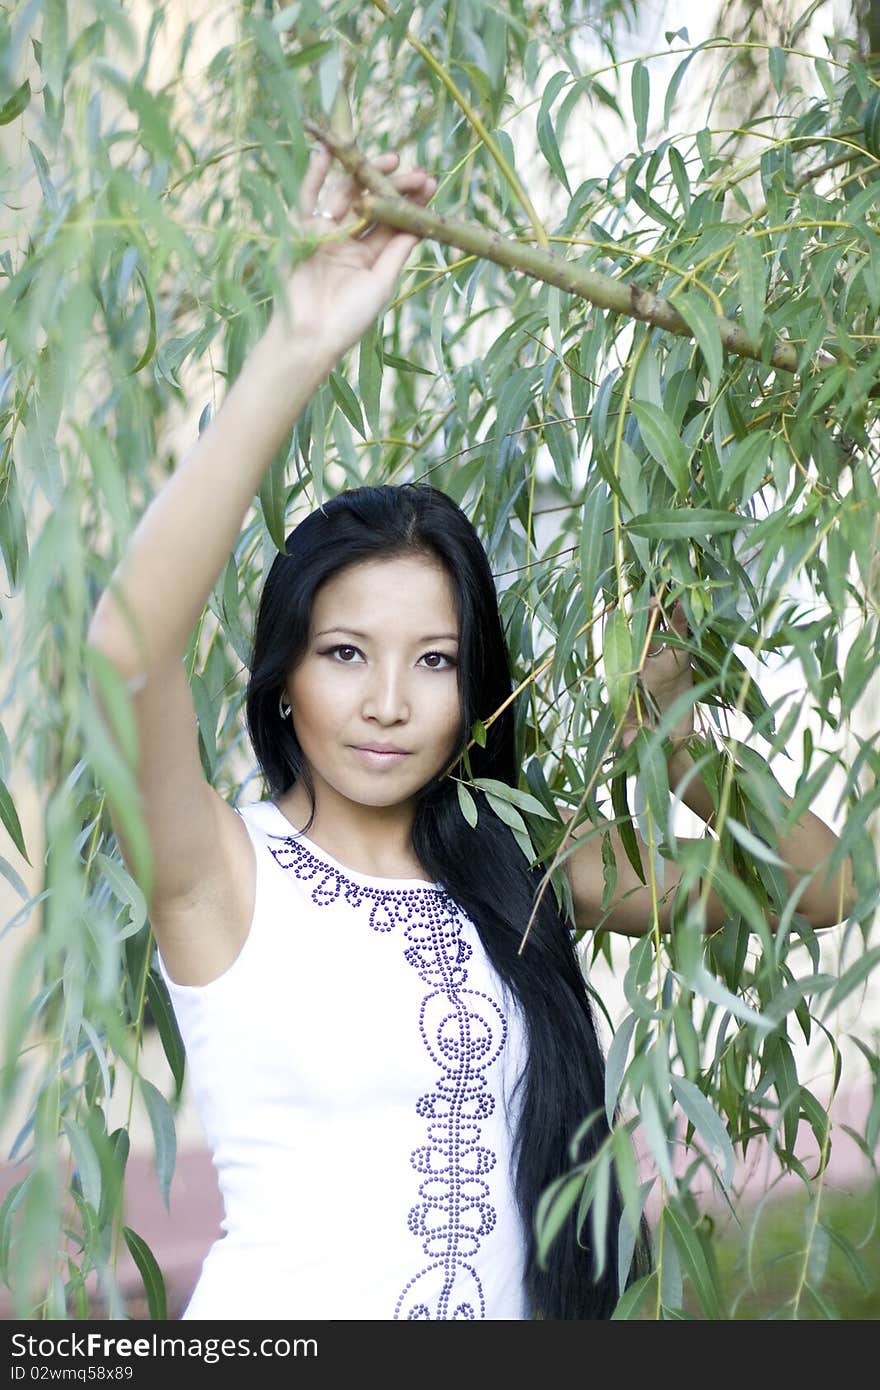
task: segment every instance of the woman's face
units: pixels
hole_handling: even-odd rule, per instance
[[[458,625],[452,584],[441,562],[424,556],[409,555],[349,565],[324,582],[314,598],[307,648],[285,683],[295,732],[311,773],[318,806],[337,796],[362,805],[388,808],[409,802],[450,761],[456,750],[460,724],[460,703],[457,679]]]

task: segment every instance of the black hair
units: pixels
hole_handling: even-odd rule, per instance
[[[474,923],[491,964],[520,1005],[528,1034],[527,1062],[517,1084],[523,1088],[514,1140],[517,1203],[526,1233],[526,1289],[533,1317],[553,1319],[608,1318],[618,1299],[618,1230],[622,1216],[621,1195],[612,1176],[603,1273],[596,1278],[591,1221],[577,1225],[577,1203],[553,1242],[545,1268],[538,1263],[535,1224],[536,1205],[550,1184],[573,1166],[570,1142],[587,1117],[594,1116],[577,1156],[581,1162],[590,1157],[609,1134],[604,1103],[604,1061],[571,926],[560,913],[553,891],[544,892],[523,950],[519,949],[542,875],[539,866],[530,866],[509,829],[477,790],[478,824],[470,828],[460,810],[456,782],[443,771],[418,794],[412,833],[413,850],[428,877],[442,887]],[[279,698],[288,674],[307,645],[313,600],[321,584],[340,569],[359,562],[416,553],[442,562],[453,584],[459,627],[460,757],[476,719],[486,720],[511,695],[513,677],[487,555],[472,524],[451,498],[428,484],[352,488],[323,504],[292,530],[270,568],[258,608],[246,702],[248,732],[271,799],[278,799],[300,778],[315,803],[303,756],[290,720],[279,718]],[[487,727],[485,747],[474,745],[469,754],[471,773],[517,786],[513,709],[509,706]],[[644,1272],[646,1245],[643,1223],[629,1278]]]

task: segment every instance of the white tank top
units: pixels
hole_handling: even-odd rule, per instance
[[[256,894],[252,926],[238,957],[220,977],[202,987],[176,984],[159,958],[186,1049],[193,1097],[209,1142],[225,1207],[224,1235],[211,1246],[184,1319],[522,1319],[530,1317],[523,1287],[525,1241],[513,1189],[511,1093],[526,1059],[526,1033],[520,1009],[491,967],[474,926],[442,889],[427,881],[372,877],[345,867],[297,831],[270,800],[239,808],[256,853]]]

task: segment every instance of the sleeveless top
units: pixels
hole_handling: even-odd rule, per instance
[[[376,878],[347,868],[296,830],[272,800],[239,808],[256,854],[256,895],[251,928],[238,956],[222,975],[204,986],[178,985],[159,961],[185,1046],[193,1098],[209,1143],[225,1208],[222,1235],[209,1250],[184,1319],[529,1319],[523,1281],[526,1240],[514,1195],[513,1127],[523,1088],[512,1094],[526,1058],[526,1031],[519,1007],[488,961],[474,925],[440,887],[425,880]]]

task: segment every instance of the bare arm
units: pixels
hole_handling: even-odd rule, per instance
[[[579,842],[566,861],[578,926],[595,926],[604,916],[603,927],[626,935],[641,935],[653,929],[654,912],[651,886],[642,882],[631,865],[617,829],[612,824],[597,829],[589,823],[578,827],[572,836]],[[837,836],[818,816],[807,810],[789,830],[777,834],[774,846],[789,893],[798,893],[797,910],[815,928],[831,927],[845,919],[856,899],[850,859],[831,877],[826,871],[837,844]],[[715,817],[714,801],[685,746],[694,729],[692,708],[670,736],[668,764],[669,786],[679,790],[682,802],[711,828]],[[660,712],[669,707],[692,682],[690,665],[680,648],[658,646],[644,666],[639,682]],[[670,928],[670,908],[682,875],[678,865],[665,860],[663,889],[657,915],[660,931]],[[603,835],[609,836],[618,869],[613,898],[603,914],[604,875],[601,851]],[[705,896],[705,925],[708,931],[719,929],[728,913],[717,893],[711,888]],[[674,606],[669,625],[682,638],[688,634],[682,606]],[[624,746],[635,734],[638,722],[632,708],[622,734]],[[636,831],[642,863],[649,864],[650,851]],[[703,890],[698,880],[689,891],[689,902],[697,899]],[[768,913],[768,925],[775,930],[779,919]],[[677,836],[678,845],[686,852],[690,841]],[[565,819],[572,815],[568,808],[559,807]],[[786,810],[791,802],[782,797]]]
[[[808,880],[798,899],[798,911],[816,928],[833,926],[844,920],[854,904],[855,894],[851,861],[848,857],[836,874],[829,876],[827,869],[838,842],[833,830],[813,812],[807,810],[788,831],[778,830],[773,848],[783,862],[781,870],[790,893],[797,891],[804,878]],[[714,823],[715,809],[710,792],[699,775],[690,775],[695,763],[685,747],[674,748],[668,763],[670,787],[682,786],[682,802],[710,827]],[[788,798],[781,797],[782,804],[787,811],[791,804]],[[771,914],[771,925],[776,926]]]
[[[136,528],[123,559],[96,608],[88,636],[130,675],[163,668],[184,654],[189,637],[228,558],[262,478],[309,399],[343,353],[357,341],[392,295],[398,274],[417,239],[377,225],[364,238],[344,237],[330,220],[312,218],[311,229],[326,238],[320,249],[297,267],[289,282],[286,304],[278,305],[266,332],[253,349],[221,408],[182,464],[156,495]],[[303,184],[303,207],[309,211],[314,206],[330,162],[324,150],[314,158]],[[396,177],[397,189],[425,202],[437,185],[421,171]],[[329,205],[338,220],[346,219],[355,190],[350,181]],[[396,165],[396,156],[389,155],[377,162],[388,171]],[[131,620],[138,626],[140,642],[131,631]]]

